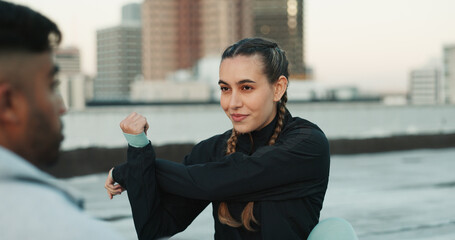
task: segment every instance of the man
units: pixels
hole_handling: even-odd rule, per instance
[[[55,78],[58,68],[53,62],[52,49],[60,43],[61,35],[57,25],[42,15],[26,7],[6,2],[0,0],[0,240],[19,239],[119,239],[118,235],[109,228],[106,224],[87,215],[81,210],[81,201],[68,191],[58,180],[39,170],[38,167],[52,164],[57,160],[60,143],[63,139],[60,117],[65,111],[61,98],[56,90],[58,82]]]

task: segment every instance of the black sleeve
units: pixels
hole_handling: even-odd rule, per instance
[[[279,142],[272,146],[260,147],[252,156],[237,152],[224,157],[221,161],[210,162],[185,166],[186,165],[160,160],[156,161],[156,175],[160,186],[164,191],[190,198],[209,200],[243,200],[247,199],[264,200],[271,194],[278,199],[280,191],[288,191],[289,189],[300,190],[300,194],[306,194],[306,191],[319,191],[321,187],[326,186],[329,172],[329,164],[330,160],[328,142],[324,134],[316,129],[300,128],[287,133]],[[283,196],[283,198],[296,197],[292,195]]]
[[[127,163],[114,168],[113,175],[114,179],[120,184],[128,189],[128,196],[132,210],[133,218],[137,234],[139,239],[154,239],[165,236],[170,236],[184,230],[200,213],[210,202],[185,198],[160,191],[155,178],[155,153],[150,143],[143,148],[135,148],[130,146],[128,149],[128,159]]]
[[[119,184],[124,188],[127,190],[125,182],[124,175],[126,172],[127,163],[123,163],[123,164],[116,166],[115,167],[112,172],[112,176],[113,180]]]

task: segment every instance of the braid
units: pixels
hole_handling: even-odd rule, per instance
[[[279,104],[280,106],[278,112],[278,119],[276,127],[273,134],[270,139],[269,141],[269,145],[274,145],[281,131],[283,126],[286,109],[287,96],[287,92],[285,92],[281,99],[280,103]]]
[[[232,129],[232,133],[230,137],[227,142],[227,146],[226,155],[228,155],[235,152],[237,140],[238,134],[234,129]]]
[[[219,221],[223,224],[225,224],[232,227],[238,227],[242,226],[242,224],[235,220],[231,215],[228,209],[226,202],[221,202],[218,209],[218,215]]]
[[[218,217],[220,222],[229,226],[234,227],[238,227],[242,226],[242,224],[235,220],[231,215],[228,209],[226,202],[221,202],[218,209]],[[227,141],[227,145],[226,154],[227,155],[234,153],[236,150],[236,145],[238,137],[238,133],[233,129],[232,128],[232,133],[230,137]]]
[[[255,203],[251,201],[250,203],[249,201],[241,213],[242,223],[245,228],[246,229],[250,231],[255,231],[251,226],[251,222],[252,220],[255,224],[259,225],[258,221],[255,218],[253,214],[254,204]]]

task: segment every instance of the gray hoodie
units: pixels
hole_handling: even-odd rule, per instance
[[[91,217],[82,211],[82,198],[77,197],[68,187],[57,179],[41,171],[31,164],[16,154],[0,146],[0,239],[4,240],[21,239],[96,239],[105,239],[114,240],[121,239],[119,235],[110,228],[104,223]]]

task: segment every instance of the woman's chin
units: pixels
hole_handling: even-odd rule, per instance
[[[240,134],[243,134],[248,133],[253,131],[247,126],[238,125],[234,125],[233,127],[236,132]]]

